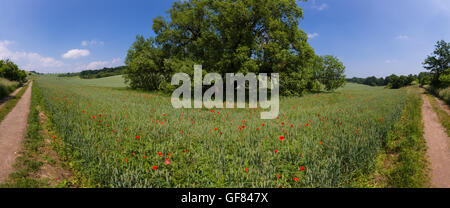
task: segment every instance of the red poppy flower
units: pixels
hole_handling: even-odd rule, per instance
[[[295,181],[298,181],[299,179],[300,178],[296,177],[292,179]]]
[[[137,155],[135,154],[137,153],[132,153],[133,156]]]
[[[279,150],[274,150],[275,153],[279,152],[277,151]]]
[[[152,169],[155,170],[159,168],[157,166],[153,166]]]
[[[300,168],[301,171],[305,170],[305,167],[303,166],[301,167]]]
[[[136,139],[139,139],[141,137],[137,136],[136,135]]]
[[[283,136],[279,136],[279,140],[284,141],[285,137]]]
[[[166,158],[164,163],[167,165],[171,164],[170,163],[170,159]]]
[[[159,154],[157,155],[162,156],[162,153],[160,152],[157,153]]]
[[[309,122],[308,124],[307,122],[305,126],[309,126]]]
[[[215,131],[219,130],[217,129],[219,128],[214,128]]]

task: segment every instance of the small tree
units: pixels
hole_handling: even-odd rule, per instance
[[[327,55],[323,57],[322,56],[322,61],[323,67],[321,67],[320,78],[320,82],[324,85],[326,90],[331,91],[329,90],[334,90],[344,85],[345,83],[345,74],[344,76],[345,67],[342,62],[340,62],[337,58],[333,56]]]
[[[433,85],[437,86],[441,85],[441,81],[440,83],[439,78],[442,74],[445,74],[446,70],[450,68],[450,43],[448,43],[443,40],[436,42],[438,43],[434,46],[436,47],[433,53],[433,55],[427,57],[423,63],[424,67],[428,70],[433,74],[433,78],[432,83]]]

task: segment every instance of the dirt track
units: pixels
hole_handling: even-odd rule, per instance
[[[8,175],[14,171],[13,165],[18,152],[21,148],[23,139],[26,133],[28,115],[30,111],[30,107],[31,93],[32,81],[23,95],[19,101],[9,114],[8,114],[0,124],[0,183],[7,179]]]
[[[450,151],[448,146],[450,139],[447,135],[444,127],[440,123],[437,114],[433,110],[431,105],[428,99],[425,94],[422,94],[422,98],[424,102],[422,108],[422,113],[424,124],[424,136],[426,140],[428,147],[427,154],[429,158],[431,171],[431,185],[434,187],[443,187],[450,188]]]

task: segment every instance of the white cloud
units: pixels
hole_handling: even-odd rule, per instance
[[[319,34],[317,33],[311,33],[313,34],[309,34],[306,36],[310,39],[312,39],[319,36]]]
[[[91,40],[83,40],[81,43],[82,46],[97,46],[95,45],[103,46],[104,44],[104,42],[103,41]]]
[[[89,50],[85,49],[71,49],[73,50],[69,50],[69,51],[62,55],[62,58],[69,59],[75,59],[86,56],[90,55],[90,54]]]
[[[120,65],[121,58],[115,58],[110,61],[97,61],[91,62],[85,66],[82,66],[78,69],[81,70],[90,70],[101,69],[105,67],[114,67]]]
[[[313,0],[312,2],[312,6],[311,7],[319,11],[322,11],[326,9],[327,7],[328,9],[328,4],[324,3],[319,4],[315,1],[317,0]]]
[[[410,38],[406,35],[399,35],[395,37],[397,38],[395,39],[400,40],[405,40]]]
[[[43,68],[55,68],[64,66],[64,63],[60,61],[50,57],[44,57],[37,53],[33,52],[26,52],[12,51],[7,47],[15,43],[12,41],[4,40],[0,42],[0,59],[4,59],[8,58],[15,62],[19,65],[20,68],[31,71],[32,70],[37,70]]]
[[[321,11],[327,8],[328,6],[326,3],[322,3],[321,5],[314,7],[318,10]]]

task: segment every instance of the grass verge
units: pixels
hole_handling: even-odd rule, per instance
[[[24,141],[24,147],[17,158],[14,166],[16,171],[14,173],[10,174],[8,179],[5,183],[0,185],[3,188],[30,188],[53,187],[73,187],[77,184],[68,167],[67,162],[61,161],[55,151],[53,151],[54,145],[56,144],[55,139],[51,139],[51,138],[46,130],[46,116],[40,111],[40,104],[42,100],[42,97],[39,89],[33,86],[32,90],[31,109],[28,118],[28,122],[27,135]]]
[[[447,135],[450,136],[450,116],[445,111],[441,109],[438,102],[434,96],[430,94],[427,94],[427,97],[431,104],[433,109],[437,114],[440,122],[444,127],[446,130]]]
[[[423,104],[418,86],[413,86],[405,89],[407,92],[407,101],[400,119],[387,134],[383,150],[377,158],[374,165],[375,171],[368,176],[361,176],[357,178],[354,183],[354,187],[369,187],[410,188],[429,187],[429,176],[428,161],[426,155],[426,142],[423,136],[423,126],[421,110]]]
[[[17,94],[10,99],[6,101],[0,109],[0,123],[4,118],[15,106],[25,92],[28,87],[29,84],[26,84]]]

